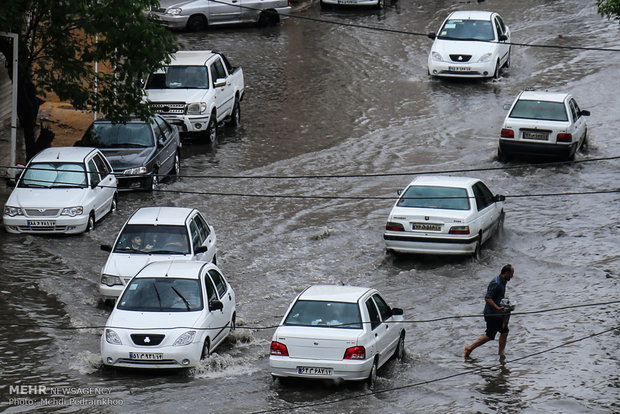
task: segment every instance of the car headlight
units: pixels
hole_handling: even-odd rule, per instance
[[[105,338],[106,342],[111,343],[109,344],[121,345],[122,343],[119,336],[114,330],[110,329],[105,329]]]
[[[127,169],[123,171],[123,174],[126,175],[139,175],[148,173],[146,167],[142,166],[143,167],[139,167]]]
[[[102,274],[101,279],[101,283],[111,287],[113,286],[120,285],[122,286],[122,281],[120,277],[118,276],[110,275],[106,274]]]
[[[196,115],[204,113],[207,109],[207,106],[205,102],[196,102],[188,104],[187,111],[187,113],[191,115]]]
[[[191,344],[195,336],[196,332],[197,331],[189,331],[184,333],[174,342],[173,346],[182,346]]]
[[[433,61],[437,61],[439,62],[443,61],[441,54],[437,53],[439,52],[432,51],[431,54],[431,58]]]
[[[182,9],[180,8],[171,8],[167,10],[166,13],[167,14],[175,16],[175,15],[179,15],[182,13]]]
[[[8,206],[7,204],[4,209],[4,214],[9,216],[12,217],[16,216],[17,215],[23,215],[22,209],[18,207]]]
[[[77,206],[73,207],[69,207],[65,208],[61,211],[61,215],[63,215],[73,217],[83,214],[83,207],[81,206]]]
[[[480,63],[482,63],[490,61],[492,58],[492,53],[487,53],[483,55],[482,55],[478,61]]]

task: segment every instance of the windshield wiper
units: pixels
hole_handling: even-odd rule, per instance
[[[184,255],[188,253],[181,252],[177,250],[170,250],[158,249],[156,250],[152,250],[148,251],[148,253],[153,254],[182,254]]]
[[[152,285],[156,293],[158,299],[160,311],[162,311],[162,307],[161,298],[157,288],[156,287],[155,282],[153,282]]]
[[[190,305],[189,303],[179,291],[173,286],[171,286],[171,289],[182,299],[185,304],[188,311],[190,311]]]
[[[127,247],[115,249],[115,253],[116,251],[127,252],[131,252],[145,254],[147,253],[141,250],[137,249],[136,249],[130,246],[127,246]]]

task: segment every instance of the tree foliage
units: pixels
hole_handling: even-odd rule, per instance
[[[597,0],[597,5],[599,14],[608,18],[612,19],[620,19],[620,0]]]
[[[0,10],[0,30],[19,34],[18,115],[25,134],[28,158],[35,154],[34,129],[38,107],[36,95],[41,94],[44,98],[48,92],[56,93],[61,100],[69,102],[77,109],[98,111],[115,121],[127,120],[133,114],[146,119],[150,114],[148,107],[142,103],[141,79],[145,74],[161,65],[179,47],[174,34],[149,19],[143,10],[159,5],[158,0],[9,0]],[[8,62],[12,62],[12,44],[9,38],[0,36],[0,50],[5,56]],[[99,66],[99,70],[95,72],[95,61]]]

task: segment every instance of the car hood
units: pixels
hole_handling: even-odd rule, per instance
[[[470,55],[473,57],[468,61],[471,63],[476,62],[483,55],[487,53],[494,53],[498,45],[497,43],[469,41],[458,41],[437,39],[432,46],[432,50],[441,54],[444,60],[448,60],[448,56],[452,54],[457,54]]]
[[[125,277],[133,277],[141,269],[149,263],[156,261],[179,259],[183,257],[188,258],[189,255],[171,254],[156,254],[122,253],[111,253],[103,268],[102,273],[110,275]]]
[[[100,149],[106,157],[114,170],[124,170],[124,169],[137,167],[145,165],[150,155],[154,150],[153,146],[146,148],[129,148],[125,149],[119,148],[112,148],[108,149],[102,148]]]
[[[439,221],[444,222],[457,220],[464,221],[471,215],[471,211],[467,210],[428,209],[424,208],[398,207],[394,207],[390,214],[390,219],[395,218],[400,218],[404,220],[416,220],[436,222]]]
[[[197,102],[201,102],[207,90],[197,89],[149,89],[145,91],[146,99],[152,102],[182,102],[186,103]]]
[[[128,329],[154,329],[189,328],[193,328],[202,314],[202,311],[186,312],[160,312],[154,311],[150,312],[122,310],[115,308],[110,315],[106,324],[107,327],[123,328]]]
[[[6,204],[26,208],[60,208],[78,206],[82,206],[86,195],[90,188],[54,188],[50,189],[36,188],[16,188],[11,194]]]

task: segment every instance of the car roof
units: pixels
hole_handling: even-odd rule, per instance
[[[201,273],[201,269],[206,266],[211,265],[211,267],[216,267],[209,262],[192,260],[166,260],[164,261],[156,261],[148,264],[137,273],[136,278],[145,277],[168,277],[175,278],[198,279]]]
[[[356,303],[365,294],[373,289],[365,287],[348,286],[338,285],[312,285],[302,292],[299,298],[301,300],[309,300],[330,301]]]
[[[141,207],[136,210],[128,220],[127,224],[144,224],[167,225],[184,225],[188,216],[195,210],[194,208],[180,207]]]
[[[564,102],[569,95],[568,93],[557,92],[537,91],[523,91],[518,97],[519,100],[537,100],[555,102]]]
[[[52,147],[43,150],[33,157],[32,162],[83,162],[92,152],[98,152],[97,148],[89,147]]]
[[[487,11],[469,10],[463,10],[459,11],[455,11],[451,13],[448,17],[450,19],[475,20],[490,20],[494,12]]]
[[[204,65],[211,57],[215,55],[212,51],[204,50],[195,50],[191,51],[178,51],[170,56],[173,58],[170,64],[172,66],[178,65],[180,66],[187,65]]]
[[[413,179],[408,185],[440,186],[451,187],[461,187],[463,188],[471,186],[480,180],[476,178],[469,177],[447,176],[435,176],[429,175],[427,176],[419,176]]]

